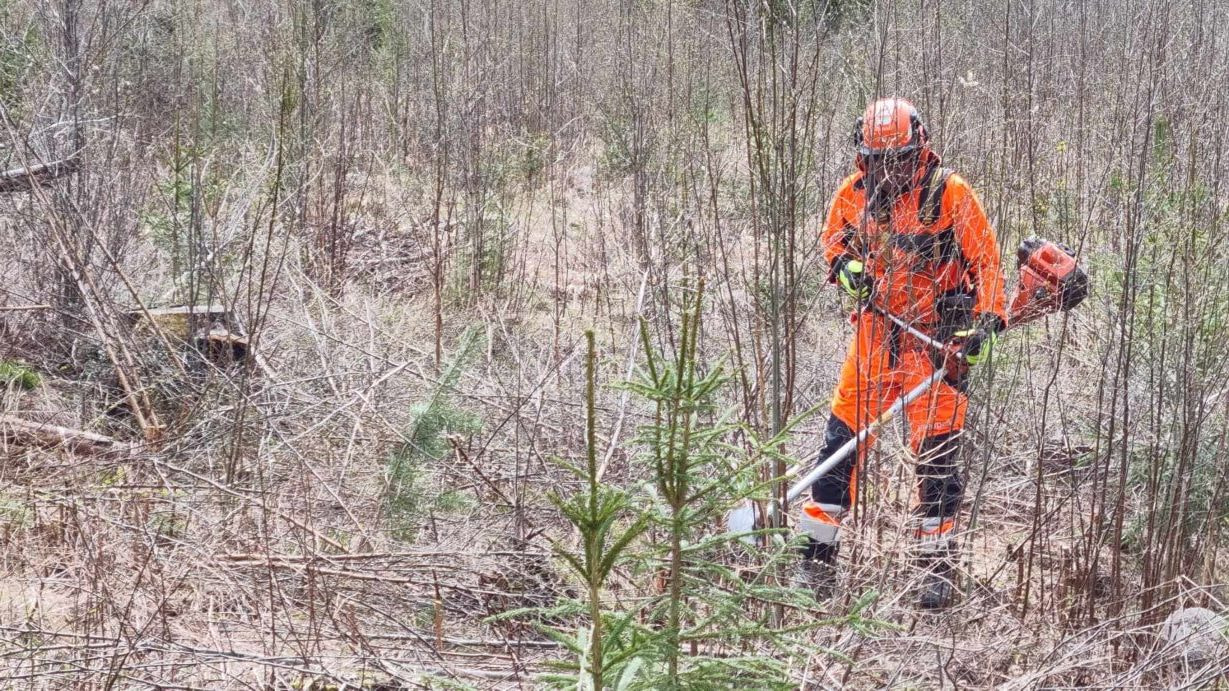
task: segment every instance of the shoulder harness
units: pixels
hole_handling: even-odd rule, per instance
[[[918,213],[918,221],[924,225],[930,226],[938,221],[941,211],[941,204],[948,179],[954,172],[950,169],[935,165],[930,169],[923,183],[919,200]]]

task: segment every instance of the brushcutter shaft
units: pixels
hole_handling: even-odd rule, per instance
[[[871,433],[900,413],[906,406],[920,397],[945,376],[946,370],[940,367],[927,379],[906,393],[890,407],[862,429],[855,437],[844,444],[833,454],[812,469],[790,486],[787,492],[787,500],[792,501],[806,491],[814,481],[825,474],[855,451],[858,445],[864,442]]]
[[[916,339],[941,352],[947,350],[947,345],[927,334],[919,330],[895,315],[872,305],[870,309],[878,315],[885,317],[894,323]]]

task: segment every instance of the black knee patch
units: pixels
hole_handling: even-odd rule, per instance
[[[851,478],[858,454],[854,453],[812,484],[812,498],[816,503],[835,504],[848,508],[851,504],[849,492]],[[829,457],[855,436],[854,432],[849,426],[834,415],[829,415],[825,433],[825,444],[819,455],[821,461]]]
[[[960,509],[964,487],[964,482],[959,464],[961,444],[961,431],[925,439],[920,446],[917,470],[921,504],[920,509],[924,517],[948,517],[956,515]]]

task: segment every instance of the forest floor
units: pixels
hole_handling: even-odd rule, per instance
[[[359,234],[354,264],[369,267],[340,296],[321,290],[292,262],[261,334],[259,384],[241,398],[226,383],[236,372],[207,370],[209,385],[186,386],[166,409],[171,436],[159,445],[97,455],[5,444],[0,465],[0,652],[8,684],[46,687],[96,685],[208,688],[351,683],[372,688],[421,687],[526,688],[566,652],[524,622],[487,619],[516,608],[550,606],[574,589],[551,550],[574,539],[546,497],[576,483],[554,460],[583,450],[583,329],[596,329],[599,346],[599,438],[610,484],[640,483],[629,442],[646,413],[608,384],[622,380],[640,356],[634,330],[648,280],[592,189],[592,171],[580,167],[566,178],[573,191],[562,208],[531,197],[518,212],[533,230],[515,235],[508,291],[446,314],[445,360],[456,363],[456,386],[445,385],[434,362],[431,284],[407,229]],[[1225,654],[1194,664],[1165,643],[1159,623],[1177,605],[1227,603],[1224,591],[1183,582],[1149,600],[1142,592],[1103,592],[1079,579],[1101,579],[1111,569],[1138,570],[1130,555],[1101,544],[1091,577],[1085,556],[1096,474],[1078,434],[1038,429],[1037,408],[1053,404],[1074,420],[1091,395],[1078,384],[1099,365],[1076,349],[1065,353],[1057,382],[1027,368],[1031,360],[1055,356],[1055,325],[1041,324],[1014,338],[992,389],[976,392],[966,512],[961,534],[963,593],[956,607],[936,615],[913,608],[909,529],[913,468],[899,428],[886,430],[865,471],[866,500],[846,530],[839,594],[809,610],[784,613],[788,624],[839,616],[874,592],[864,615],[885,624],[868,632],[834,624],[811,629],[803,646],[813,652],[791,672],[801,688],[1114,687],[1224,684]],[[101,413],[111,392],[87,354],[63,362],[39,361],[38,333],[20,333],[16,346],[47,375],[38,389],[3,393],[0,412],[29,420],[119,435],[130,422]],[[826,402],[849,336],[845,305],[827,288],[814,298],[799,349],[798,410]],[[390,457],[415,435],[431,405],[444,417],[434,458],[391,477]],[[798,455],[814,450],[822,433],[822,415],[804,421],[789,448]],[[701,348],[714,359],[727,350],[720,320],[712,320]],[[384,502],[391,483],[401,483],[404,511],[390,518]],[[626,581],[615,581],[610,598],[633,597]],[[472,325],[473,352],[457,353]]]

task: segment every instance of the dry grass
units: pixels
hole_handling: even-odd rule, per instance
[[[430,393],[435,377],[424,301],[380,291],[381,276],[334,299],[289,266],[283,290],[272,305],[262,351],[269,367],[247,395],[258,422],[244,437],[251,450],[230,481],[223,481],[236,406],[223,376],[213,397],[195,406],[167,448],[118,459],[9,448],[4,466],[4,578],[0,596],[9,682],[66,685],[173,683],[201,687],[261,685],[308,678],[422,684],[436,677],[483,688],[524,686],[559,650],[523,624],[482,624],[483,617],[520,606],[549,605],[567,585],[559,580],[547,542],[561,527],[542,497],[565,480],[548,457],[579,447],[581,360],[574,334],[595,325],[604,333],[602,379],[608,383],[624,376],[634,302],[597,317],[598,302],[583,295],[569,306],[556,350],[554,317],[549,309],[481,316],[485,346],[458,386],[458,402],[485,421],[480,434],[454,440],[453,454],[431,472],[409,541],[381,509],[385,458],[410,427],[412,405]],[[1069,611],[1075,604],[1068,556],[1080,536],[1089,468],[1043,467],[1043,514],[1034,523],[1035,455],[1028,431],[1013,425],[1029,413],[1011,405],[989,428],[989,470],[969,491],[980,498],[978,525],[965,534],[967,591],[960,605],[942,617],[920,614],[911,606],[908,529],[911,468],[898,434],[885,434],[871,471],[870,499],[850,532],[844,595],[822,609],[837,614],[869,588],[881,593],[870,614],[901,628],[871,637],[831,627],[814,633],[815,657],[795,671],[800,684],[818,686],[1153,686],[1209,680],[1211,672],[1177,667],[1128,582],[1118,616],[1104,617],[1111,597],[1098,597],[1094,622]],[[100,423],[71,415],[70,396],[52,388],[6,398],[8,410],[84,427]],[[833,355],[816,346],[806,349],[807,397],[821,402],[833,380]],[[1179,592],[1152,606],[1159,613],[1181,604],[1217,602],[1219,591],[1183,582]],[[837,309],[812,316],[807,340],[841,338],[846,328]],[[639,414],[633,409],[611,457],[609,482],[628,483],[625,439]],[[615,391],[600,396],[604,436],[628,402]],[[820,422],[812,420],[799,440],[799,450],[808,448]],[[634,284],[635,267],[627,266],[612,283]],[[1018,400],[1030,386],[1002,383]],[[429,500],[442,494],[453,497],[442,506]]]

